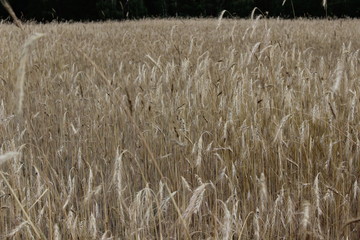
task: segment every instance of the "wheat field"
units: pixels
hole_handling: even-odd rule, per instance
[[[287,20],[258,18],[253,20],[205,19],[176,20],[172,19],[93,23],[57,23],[43,24],[25,23],[22,30],[2,21],[0,25],[0,136],[1,142],[0,171],[0,239],[360,239],[360,192],[358,180],[360,172],[360,115],[359,111],[360,89],[360,20]]]

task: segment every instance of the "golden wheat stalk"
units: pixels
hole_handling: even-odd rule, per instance
[[[12,187],[5,177],[4,175],[0,170],[0,175],[3,179],[5,183],[8,187],[17,204],[18,204],[26,219],[29,224],[32,228],[36,235],[37,235],[38,239],[46,239],[45,235],[37,228],[31,219],[29,215],[25,209],[23,205],[17,196],[14,189]]]
[[[325,9],[327,6],[327,0],[323,0],[323,3],[322,4]]]
[[[1,3],[5,9],[9,14],[13,20],[16,26],[23,30],[23,26],[21,22],[17,17],[11,6],[8,2],[7,0],[0,0]]]
[[[25,42],[22,48],[20,63],[18,71],[17,81],[18,99],[18,108],[17,112],[19,116],[20,115],[22,114],[22,109],[24,94],[24,86],[26,69],[26,65],[28,58],[30,54],[30,46],[38,39],[44,36],[46,34],[40,33],[36,33],[32,35],[25,41]]]

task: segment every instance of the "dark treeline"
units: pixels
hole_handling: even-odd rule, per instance
[[[65,20],[80,20],[89,21],[111,19],[130,19],[148,17],[217,17],[222,10],[228,10],[229,14],[225,14],[225,16],[241,17],[249,17],[251,12],[254,7],[258,7],[264,14],[274,17],[280,16],[285,18],[302,17],[360,17],[360,0],[328,0],[324,7],[323,0],[218,0],[8,0],[18,17],[24,20],[49,21],[56,20],[60,21]],[[9,16],[4,9],[0,9],[0,18],[5,18]]]

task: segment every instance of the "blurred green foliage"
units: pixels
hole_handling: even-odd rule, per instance
[[[360,17],[360,0],[328,0],[324,7],[323,0],[9,0],[17,15],[24,20],[48,21],[57,20],[91,21],[111,19],[130,19],[148,17],[217,17],[222,10],[227,10],[225,17],[229,16],[236,17],[249,17],[253,9],[256,7],[261,10],[256,12],[261,12],[269,16],[274,17],[280,16],[284,18],[305,17]],[[4,9],[0,9],[0,18],[5,18],[9,16]]]

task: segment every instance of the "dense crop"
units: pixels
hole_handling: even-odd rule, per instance
[[[151,20],[97,23],[25,24],[23,31],[11,25],[0,23],[0,135],[2,156],[0,160],[2,175],[0,179],[0,235],[13,239],[188,239],[358,239],[360,232],[358,219],[360,202],[358,182],[360,166],[359,114],[360,74],[360,23],[356,20],[333,21],[311,20],[284,21],[280,20]],[[33,35],[37,31],[46,35]]]

